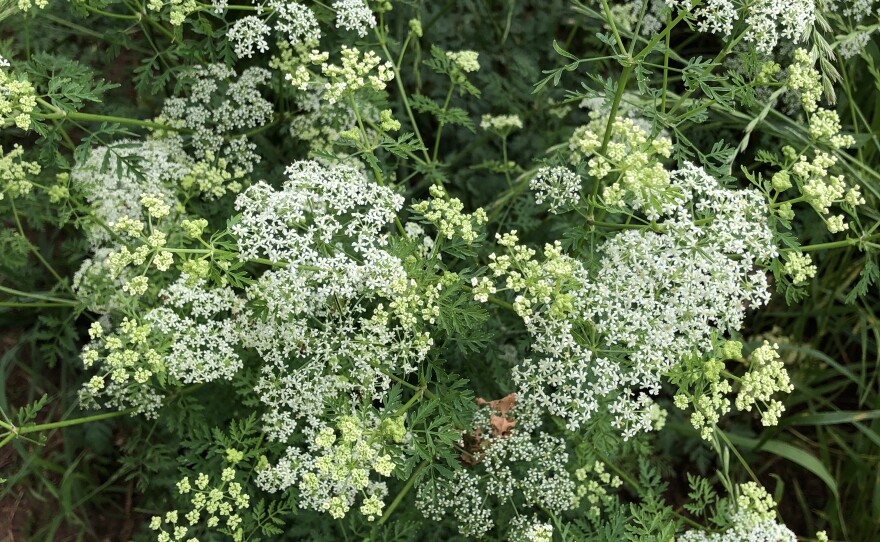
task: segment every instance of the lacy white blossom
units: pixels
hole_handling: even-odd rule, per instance
[[[694,11],[698,21],[697,26],[700,31],[730,36],[735,22],[742,19],[746,25],[745,41],[754,43],[757,50],[768,55],[774,52],[781,39],[794,44],[806,39],[816,20],[816,0],[758,0],[754,2],[740,2],[733,0],[708,0],[699,4]],[[692,2],[688,0],[666,0],[667,5],[678,8],[690,9]]]
[[[582,180],[579,175],[564,167],[559,166],[555,167],[544,167],[540,168],[530,182],[530,189],[535,192],[535,201],[539,204],[547,203],[551,212],[555,214],[562,210],[576,205],[580,199],[580,192]]]
[[[469,448],[474,466],[456,471],[451,480],[435,479],[436,484],[427,483],[420,485],[416,504],[428,518],[438,521],[451,514],[455,519],[461,534],[467,537],[479,537],[486,534],[495,526],[491,511],[494,502],[505,503],[515,495],[520,495],[525,505],[559,514],[577,506],[576,484],[565,468],[568,458],[563,439],[538,431],[536,415],[516,406],[509,415],[517,421],[509,435],[494,434],[489,418],[489,409],[484,409],[478,431],[473,436],[476,442],[462,442]],[[546,525],[535,524],[529,527],[536,540],[548,540]]]
[[[273,261],[290,260],[303,260],[307,262],[318,257],[317,247],[328,245],[336,235],[346,235],[356,250],[384,243],[381,233],[382,228],[393,220],[403,205],[403,198],[389,189],[373,183],[360,171],[349,166],[338,165],[326,167],[312,161],[299,161],[287,168],[288,180],[281,191],[276,191],[265,183],[257,183],[240,195],[236,202],[236,208],[241,211],[240,221],[231,229],[240,240],[241,257],[247,259],[264,255]],[[313,218],[310,224],[305,220],[310,214]]]
[[[275,13],[274,29],[286,35],[287,42],[295,45],[299,44],[311,46],[320,40],[321,32],[317,19],[312,9],[305,5],[294,1],[276,0],[269,0],[268,5]]]
[[[160,139],[147,139],[143,141],[121,140],[110,146],[93,148],[85,161],[76,165],[71,172],[71,186],[84,195],[90,206],[91,212],[100,222],[86,225],[86,231],[93,246],[105,244],[112,239],[103,225],[113,224],[124,218],[140,219],[144,211],[140,198],[145,194],[155,194],[165,203],[173,207],[175,200],[173,187],[187,174],[192,166],[192,161],[183,148],[183,140],[175,135]]]
[[[570,429],[577,429],[605,400],[614,418],[613,423],[626,438],[654,426],[658,413],[649,395],[659,394],[661,378],[686,359],[708,357],[712,352],[712,337],[741,328],[747,307],[761,306],[769,300],[767,278],[756,266],[767,265],[777,253],[767,221],[767,203],[757,190],[728,190],[700,168],[688,164],[670,175],[664,221],[659,221],[659,231],[634,229],[615,234],[599,248],[602,254],[595,277],[588,277],[580,264],[561,254],[561,246],[547,245],[543,262],[533,261],[534,251],[516,244],[515,234],[499,237],[498,245],[510,247],[509,255],[490,255],[489,270],[497,277],[507,276],[506,287],[519,293],[513,307],[522,316],[531,335],[536,356],[525,360],[513,371],[516,383],[534,403],[567,420]],[[602,337],[602,345],[596,352],[579,341],[591,327]],[[474,295],[485,295],[485,285],[477,282]]]
[[[687,532],[677,539],[683,542],[796,542],[797,538],[795,534],[784,525],[777,523],[774,510],[775,504],[772,498],[765,489],[753,482],[749,482],[736,487],[740,493],[737,498],[734,510],[727,519],[731,527],[720,533],[710,533],[693,530]]]
[[[510,542],[552,542],[553,538],[553,527],[551,524],[539,521],[536,517],[530,518],[523,516],[518,516],[510,523],[511,535]]]
[[[268,49],[268,44],[266,40],[267,35],[271,32],[271,28],[257,16],[246,16],[238,20],[232,25],[226,35],[234,45],[234,52],[240,57],[252,57],[256,49],[261,52],[266,52]]]
[[[241,368],[242,362],[235,349],[239,342],[239,323],[236,318],[243,310],[244,302],[229,288],[208,288],[204,280],[194,281],[184,274],[179,280],[164,290],[162,296],[164,303],[162,307],[151,310],[145,318],[152,326],[154,332],[162,332],[169,342],[169,349],[165,356],[165,362],[169,375],[185,383],[209,382],[218,378],[229,379]]]
[[[357,32],[360,37],[365,37],[368,31],[376,26],[376,21],[374,15],[364,0],[337,0],[332,4],[332,8],[336,11],[336,27]]]
[[[236,178],[251,172],[259,158],[254,151],[256,147],[243,136],[236,136],[244,131],[268,124],[272,120],[273,105],[262,97],[259,87],[266,84],[271,78],[270,72],[262,68],[254,67],[245,69],[239,76],[230,68],[220,63],[206,66],[196,66],[183,78],[190,90],[186,98],[170,98],[166,101],[158,121],[191,130],[196,159],[226,159]]]
[[[343,165],[323,165],[316,162],[296,162],[287,169],[288,180],[278,191],[261,182],[245,190],[235,202],[241,214],[232,229],[239,242],[241,259],[264,257],[278,264],[246,288],[247,299],[261,310],[252,312],[240,327],[242,346],[256,350],[264,362],[255,390],[264,406],[263,429],[270,440],[288,442],[296,434],[315,444],[306,449],[290,444],[283,458],[259,474],[259,484],[270,492],[298,486],[301,507],[327,512],[334,518],[342,518],[353,506],[358,495],[365,495],[358,510],[369,520],[382,514],[385,483],[370,481],[369,470],[388,477],[393,467],[391,458],[378,452],[377,433],[384,425],[369,417],[342,417],[333,422],[330,412],[364,410],[357,402],[384,401],[392,382],[390,374],[409,374],[424,361],[434,341],[422,327],[434,317],[436,292],[421,291],[408,275],[401,260],[387,251],[386,229],[403,205],[403,197],[370,181],[362,170]],[[399,443],[403,431],[400,427],[390,439]]]

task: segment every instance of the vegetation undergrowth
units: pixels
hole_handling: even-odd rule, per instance
[[[880,540],[880,266],[880,47],[880,4],[870,0],[423,1],[377,0],[210,2],[195,0],[0,0],[0,537],[10,540],[251,541],[264,540],[763,541]]]

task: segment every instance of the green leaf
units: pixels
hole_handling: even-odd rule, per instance
[[[846,296],[844,302],[851,305],[856,299],[864,296],[868,293],[870,286],[876,283],[880,280],[880,268],[871,257],[866,259],[865,264],[860,274],[860,278],[856,285]]]
[[[873,410],[869,411],[851,411],[823,412],[790,417],[784,420],[784,425],[829,425],[853,423],[880,418],[880,410]]]
[[[556,40],[553,40],[552,45],[555,51],[560,55],[571,60],[577,61],[580,59],[573,54],[566,51],[560,46]]]
[[[114,83],[108,83],[101,79],[95,79],[93,71],[85,65],[75,60],[45,53],[37,53],[32,56],[25,68],[32,83],[39,89],[43,90],[45,94],[54,105],[66,111],[82,109],[86,102],[100,103],[105,91],[121,86]]]
[[[730,442],[754,452],[762,451],[774,454],[797,464],[815,475],[824,482],[836,499],[839,500],[839,491],[836,481],[823,463],[811,453],[803,449],[781,441],[772,439],[762,442],[758,439],[749,438],[733,434],[727,434]]]

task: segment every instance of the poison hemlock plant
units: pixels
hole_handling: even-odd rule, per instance
[[[0,207],[4,211],[0,288],[8,380],[0,405],[0,445],[19,457],[2,477],[1,499],[37,481],[49,449],[86,450],[117,470],[80,476],[58,522],[21,536],[50,539],[65,525],[88,538],[104,531],[79,515],[101,505],[104,488],[128,488],[126,508],[107,513],[126,520],[131,540],[178,541],[492,539],[547,542],[552,540],[765,541],[864,539],[880,536],[876,523],[838,519],[878,465],[875,307],[877,300],[879,109],[869,90],[880,83],[874,34],[880,26],[874,2],[679,1],[446,3],[357,0],[240,3],[148,0],[53,2],[23,0],[0,15],[16,25],[0,48]],[[859,460],[855,472],[828,464],[850,452]],[[80,459],[65,458],[54,471],[76,473]],[[825,490],[803,489],[803,469]],[[30,381],[27,393],[13,391],[14,377]],[[101,449],[89,428],[111,434]]]

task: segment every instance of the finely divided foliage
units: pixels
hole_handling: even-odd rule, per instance
[[[864,482],[858,474],[839,484],[826,464],[851,451],[862,469],[877,468],[876,372],[867,362],[876,352],[877,215],[880,105],[861,94],[880,81],[876,60],[880,9],[873,1],[669,0],[480,3],[367,0],[222,2],[139,0],[20,1],[0,15],[22,23],[0,46],[0,206],[4,214],[0,312],[11,316],[8,359],[31,355],[28,378],[37,379],[40,354],[62,372],[53,399],[9,395],[25,404],[14,414],[0,393],[0,447],[14,445],[30,466],[50,429],[118,425],[96,465],[121,464],[115,473],[82,475],[75,502],[86,509],[108,485],[129,493],[124,516],[133,540],[183,541],[488,539],[522,541],[792,542],[805,539],[870,540],[880,532],[870,521],[841,522],[841,506]],[[836,432],[832,441],[791,427],[855,423],[859,434]],[[49,423],[46,403],[67,407],[73,395],[85,414]],[[0,500],[28,480],[24,471],[0,482]],[[844,314],[855,323],[829,333],[825,314]],[[788,461],[757,468],[764,451]],[[60,532],[57,525],[31,534],[48,540]],[[840,348],[839,357],[820,352],[817,341]],[[77,516],[82,538],[97,531]],[[51,471],[76,472],[80,459]],[[804,468],[819,488],[800,484]],[[816,322],[791,319],[802,309]]]

